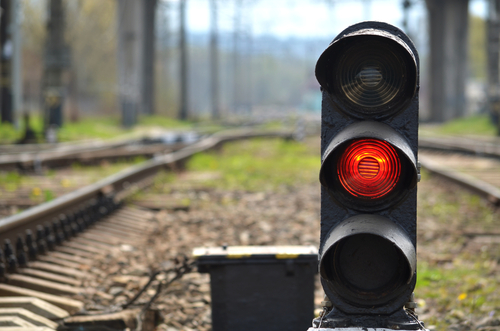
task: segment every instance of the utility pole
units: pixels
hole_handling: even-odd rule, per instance
[[[50,0],[48,4],[49,6],[49,16],[47,24],[47,36],[45,48],[45,65],[43,79],[44,115],[45,132],[52,127],[61,127],[63,124],[63,105],[64,95],[63,72],[69,65],[69,50],[64,39],[65,15],[62,0]]]
[[[240,60],[241,53],[240,44],[241,22],[242,4],[242,0],[235,0],[234,26],[233,39],[233,112],[236,113],[240,105],[241,99],[241,87]]]
[[[118,0],[118,50],[117,55],[118,61],[119,95],[123,126],[130,127],[136,124],[139,113],[150,115],[154,113],[154,75],[155,31],[155,19],[157,0]]]
[[[143,51],[144,49],[143,64],[143,68],[142,97],[142,110],[144,114],[151,115],[155,113],[154,101],[155,99],[154,69],[155,57],[155,17],[157,4],[157,0],[144,0],[144,7],[144,39]]]
[[[253,55],[252,57],[253,51],[254,41],[252,35],[252,11],[252,4],[249,0],[246,4],[246,7],[244,11],[246,15],[245,17],[246,19],[244,28],[245,32],[246,44],[244,70],[245,86],[243,90],[244,94],[245,100],[244,108],[246,115],[250,115],[252,111],[253,105],[252,106],[253,98],[253,77],[254,73],[252,67]]]
[[[179,9],[180,13],[180,40],[179,44],[180,52],[180,99],[179,120],[187,120],[188,116],[188,55],[186,41],[186,0],[180,0]]]
[[[248,1],[240,0],[235,0],[234,24],[233,39],[233,108],[235,113],[250,113],[252,106],[252,64],[252,47],[251,24],[249,19],[251,7]]]
[[[428,11],[430,36],[429,77],[430,103],[429,101],[430,120],[434,122],[444,122],[465,115],[465,87],[467,68],[468,12],[468,0],[426,0]]]
[[[23,110],[23,101],[22,78],[22,50],[21,15],[21,0],[12,0],[11,23],[11,27],[13,43],[12,73],[12,78],[13,110],[16,126],[19,127],[19,120],[21,117],[21,113]]]
[[[142,91],[141,87],[143,68],[141,43],[143,35],[141,32],[143,27],[142,22],[143,10],[142,1],[132,0],[118,0],[118,47],[117,51],[118,65],[119,95],[119,102],[122,114],[122,125],[125,127],[130,127],[136,124],[138,115],[141,109],[141,99]]]
[[[500,56],[500,0],[489,0],[488,5],[489,5],[488,12],[489,14],[487,24],[487,59],[488,87],[487,91],[488,95],[488,106],[497,128],[497,134],[500,135]]]
[[[402,25],[405,32],[407,35],[409,32],[409,23],[408,25],[409,19],[409,11],[412,5],[412,2],[409,0],[403,0],[402,4],[403,10],[403,21]]]
[[[211,26],[210,43],[211,83],[211,88],[212,110],[212,118],[217,120],[220,116],[219,101],[219,74],[218,51],[217,47],[218,42],[217,19],[217,0],[210,0]]]
[[[246,34],[247,41],[246,42],[247,48],[246,46],[245,63],[245,74],[244,76],[246,80],[246,86],[244,90],[245,94],[245,111],[246,115],[250,115],[252,111],[253,93],[253,77],[252,64],[253,44],[253,40],[252,36],[250,23],[248,23]]]
[[[1,122],[13,123],[12,101],[11,78],[12,62],[13,48],[12,37],[9,28],[11,20],[11,12],[12,0],[1,0],[0,3],[1,8],[0,31],[0,78],[0,96],[1,118]]]

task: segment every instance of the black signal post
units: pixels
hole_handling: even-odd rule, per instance
[[[423,329],[415,314],[412,296],[416,281],[416,185],[420,175],[417,161],[418,127],[419,58],[413,43],[400,29],[382,22],[363,22],[349,27],[340,33],[320,56],[316,66],[316,76],[322,88],[322,164],[320,172],[320,181],[322,185],[321,212],[321,236],[319,258],[321,282],[327,297],[323,314],[313,321],[313,330],[317,328],[383,328],[403,330]]]

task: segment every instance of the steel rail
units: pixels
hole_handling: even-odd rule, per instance
[[[75,149],[82,148],[82,146],[100,146],[107,143],[105,141],[98,139],[88,139],[90,140],[70,141],[66,142],[50,143],[26,144],[4,144],[0,145],[0,154],[11,154],[30,153],[34,153],[47,150],[64,149]]]
[[[167,135],[182,135],[186,131],[174,131],[166,130],[164,131],[154,132],[139,136],[136,134],[129,134],[121,135],[117,137],[105,140],[101,139],[91,139],[85,140],[50,143],[24,144],[4,144],[0,145],[0,155],[11,154],[34,154],[39,153],[42,151],[47,151],[51,152],[56,151],[83,151],[91,149],[105,148],[123,146],[132,143],[136,143],[145,139],[158,139]]]
[[[456,152],[468,154],[485,156],[489,157],[500,158],[500,142],[486,141],[474,140],[462,137],[445,137],[441,138],[419,137],[419,148],[424,149],[452,152]]]
[[[420,154],[419,159],[421,166],[431,173],[440,176],[470,190],[484,198],[495,205],[500,205],[500,189],[488,183],[463,173],[442,167],[436,162],[421,155]]]
[[[109,158],[127,157],[127,153],[123,149],[131,146],[135,146],[139,145],[155,147],[153,148],[142,149],[144,155],[150,155],[162,150],[176,150],[184,146],[184,143],[166,144],[144,144],[142,139],[128,140],[105,142],[100,141],[82,144],[67,145],[57,146],[51,149],[41,149],[37,151],[29,151],[16,153],[0,154],[0,168],[6,169],[19,168],[25,169],[32,168],[43,165],[57,165],[77,160],[82,161],[88,161],[92,159],[104,159],[103,155],[107,154]],[[137,151],[130,151],[131,156],[138,155]]]
[[[154,158],[134,166],[130,167],[90,185],[81,188],[57,198],[49,202],[35,206],[20,213],[0,220],[0,243],[5,239],[13,240],[13,236],[24,233],[28,229],[34,230],[37,226],[50,222],[61,214],[70,213],[75,213],[85,207],[85,203],[103,197],[115,196],[121,192],[129,190],[142,181],[156,174],[160,169],[170,167],[178,162],[182,162],[194,154],[214,148],[221,144],[231,141],[259,137],[276,137],[289,138],[293,136],[288,132],[261,132],[234,130],[232,131],[215,134],[177,151]]]

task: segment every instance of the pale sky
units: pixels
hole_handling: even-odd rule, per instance
[[[378,20],[402,27],[403,13],[401,0],[278,0],[239,0],[242,4],[241,22],[243,30],[253,35],[261,35],[268,34],[286,38],[292,36],[305,37],[309,36],[320,37],[333,37],[346,27],[363,20]],[[188,8],[188,27],[190,31],[197,32],[210,30],[209,0],[187,0]],[[235,14],[234,1],[219,1],[218,21],[220,30],[233,31]],[[419,34],[425,27],[425,4],[424,0],[416,1],[410,12],[410,31]],[[470,0],[470,12],[484,17],[486,13],[486,0]]]

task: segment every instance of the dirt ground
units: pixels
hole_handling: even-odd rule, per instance
[[[415,295],[420,305],[419,311],[421,319],[425,321],[428,327],[440,330],[500,330],[500,209],[492,206],[487,202],[455,185],[438,178],[430,178],[424,174],[424,180],[419,184],[418,217],[418,280]]]
[[[102,304],[120,304],[130,299],[147,280],[151,271],[173,266],[172,260],[184,255],[189,257],[194,247],[202,246],[239,245],[319,245],[319,185],[309,184],[289,189],[285,192],[257,192],[227,191],[205,188],[197,182],[203,175],[191,173],[181,176],[181,180],[160,197],[165,208],[158,212],[152,221],[157,225],[157,231],[152,234],[147,247],[136,247],[120,253],[119,257],[108,259],[106,268],[115,268],[114,275],[105,282],[103,290],[115,296],[113,301]],[[415,296],[419,306],[417,312],[428,328],[438,330],[500,330],[500,212],[478,198],[446,182],[425,176],[419,187],[418,248],[418,270],[419,276]],[[156,330],[211,330],[209,276],[193,272],[174,282],[159,295],[152,306],[160,311],[161,321]],[[156,292],[155,287],[173,274],[167,274],[157,278],[138,302],[146,303]],[[317,284],[315,304],[319,309],[322,298],[322,288]],[[127,285],[118,283],[115,277],[128,277]],[[142,202],[152,198],[146,195],[141,197]]]

